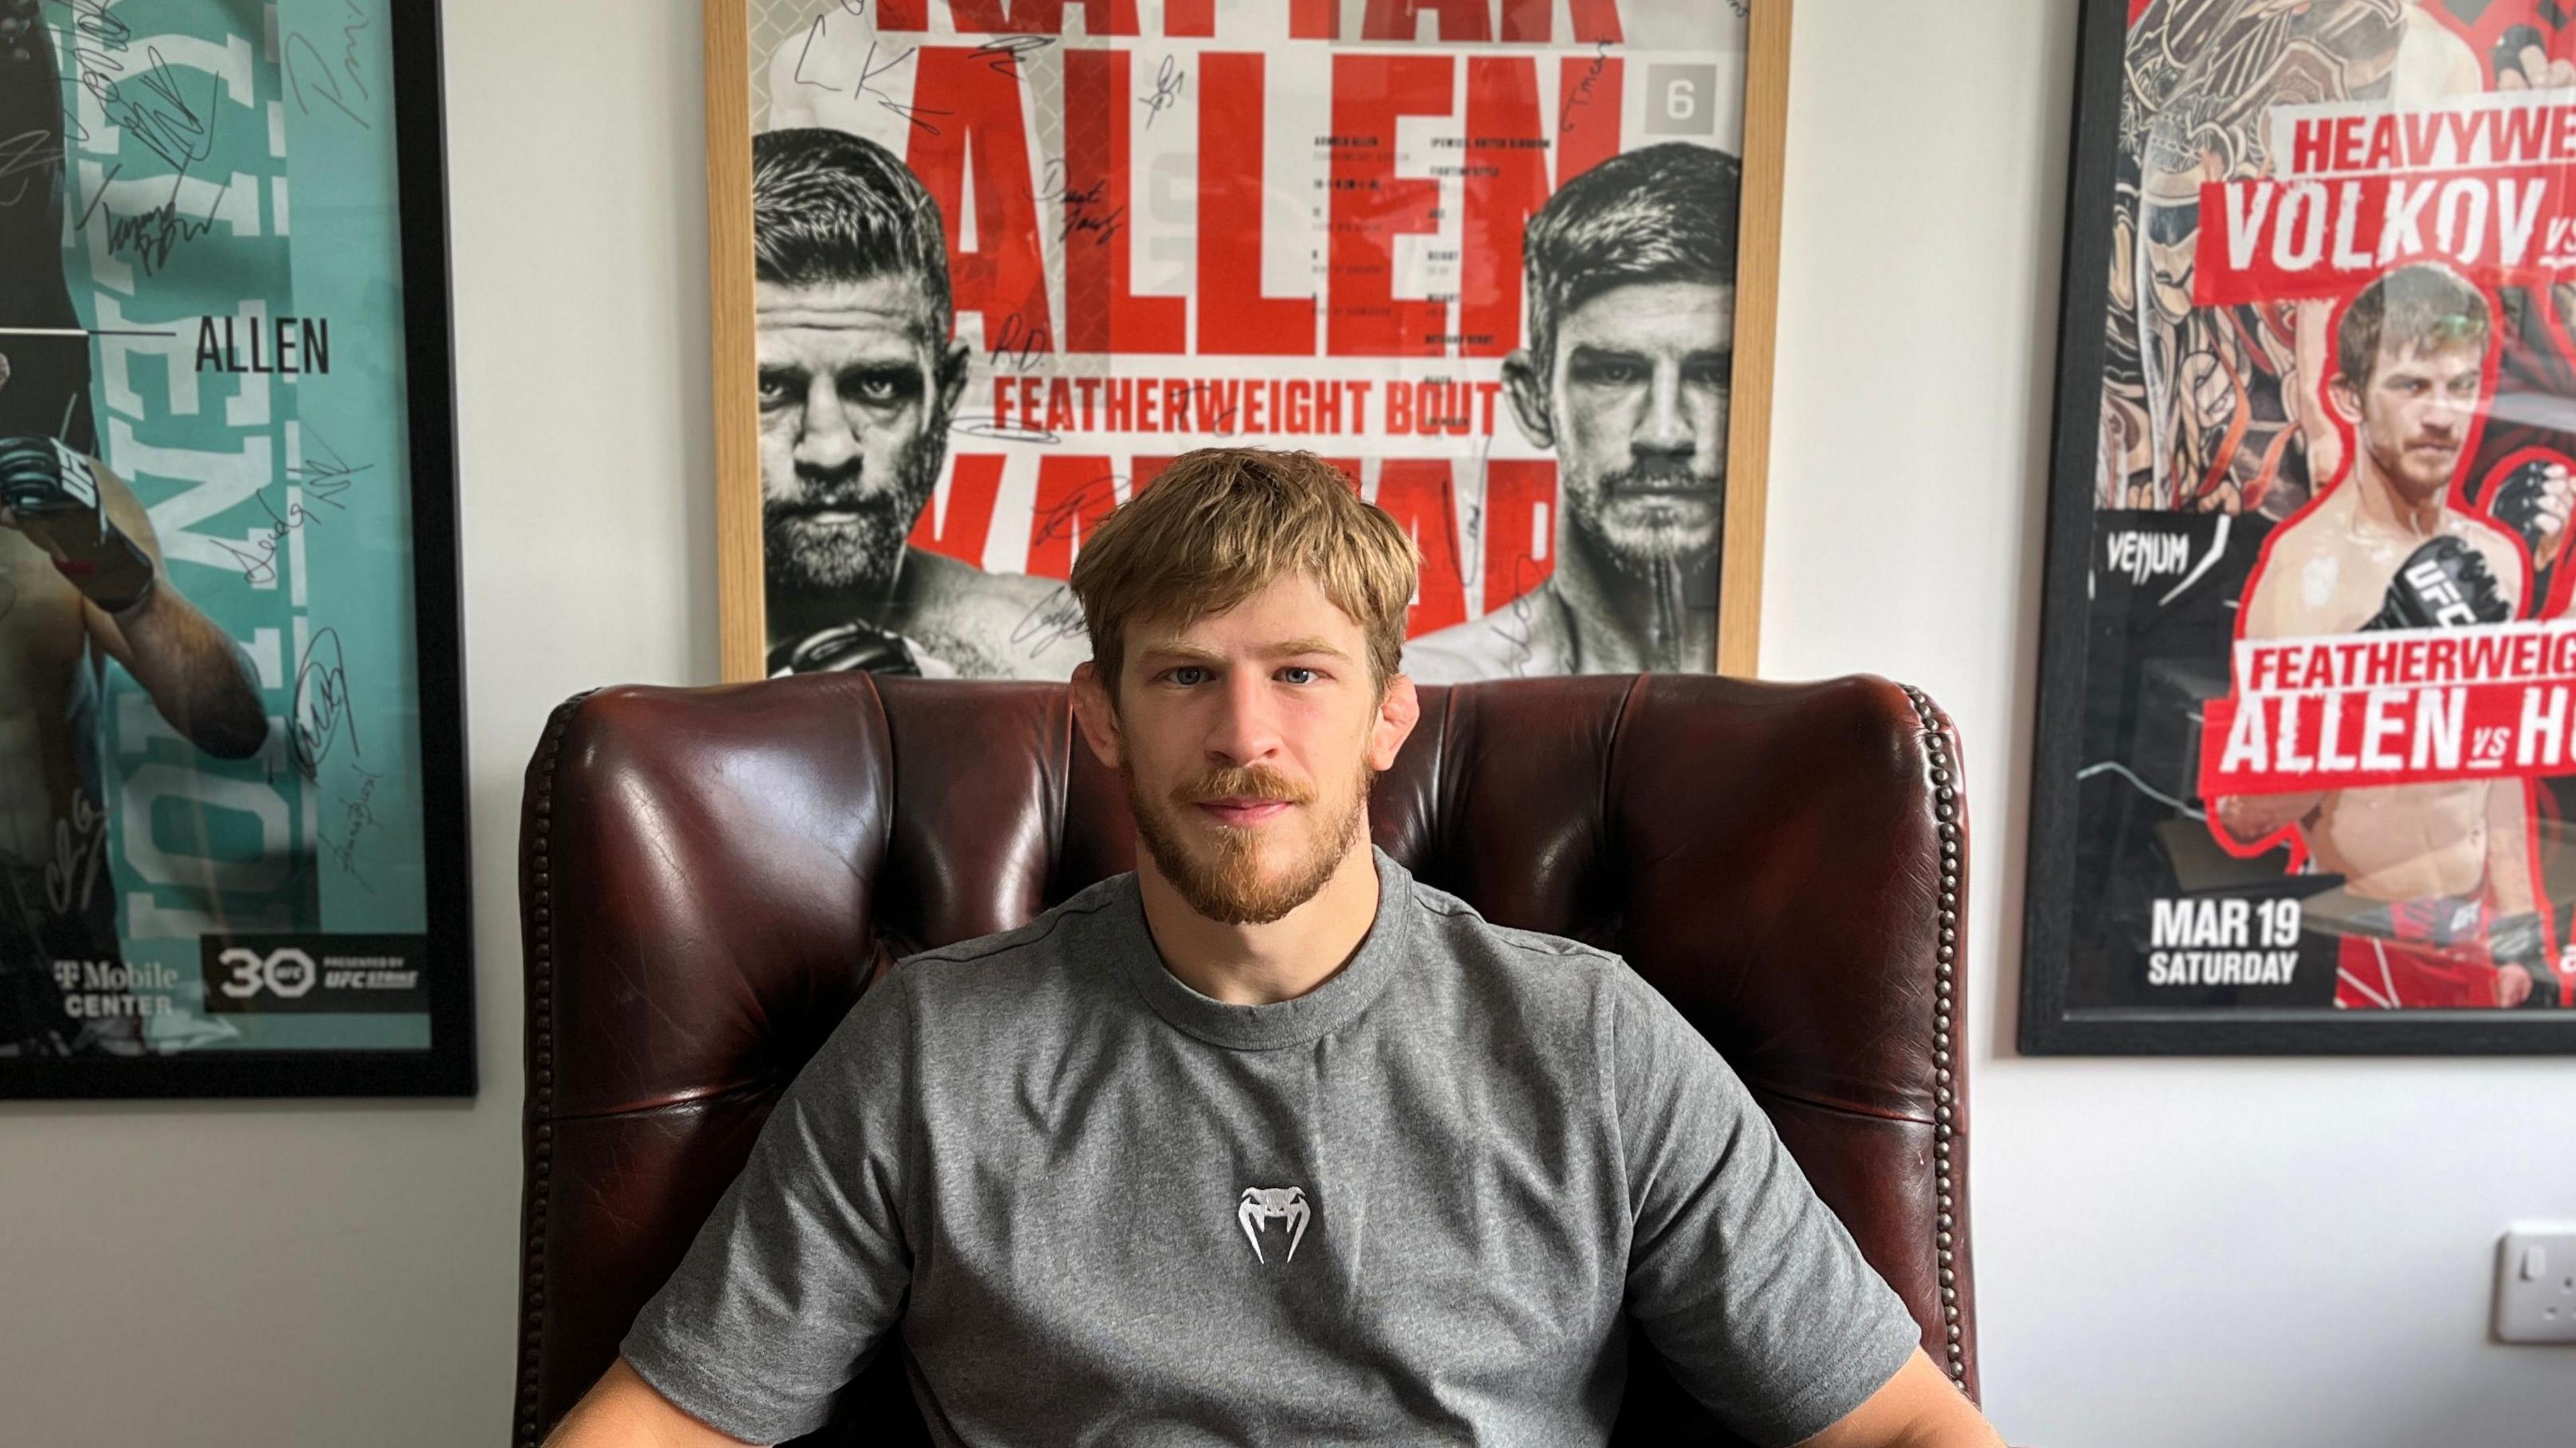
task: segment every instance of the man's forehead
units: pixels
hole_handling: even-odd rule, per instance
[[[1330,652],[1346,654],[1362,646],[1360,626],[1302,572],[1285,575],[1230,607],[1185,617],[1178,609],[1142,615],[1127,624],[1130,653],[1278,655],[1295,652]]]
[[[835,281],[811,284],[785,284],[762,281],[755,283],[755,320],[759,328],[927,333],[934,319],[932,301],[918,279],[907,275],[884,275],[860,281]]]
[[[2454,341],[2429,345],[2391,341],[2381,345],[2374,364],[2381,375],[2403,371],[2451,373],[2480,369],[2484,363],[2487,350],[2482,339]]]
[[[1559,327],[1560,346],[1585,345],[1615,349],[1671,348],[1685,350],[1723,350],[1732,344],[1733,286],[1727,282],[1673,280],[1629,283],[1602,290],[1568,311]]]

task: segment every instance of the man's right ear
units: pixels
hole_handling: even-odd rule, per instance
[[[2346,423],[2357,425],[2362,418],[2359,392],[2344,375],[2339,373],[2329,378],[2326,391],[2330,405]]]
[[[1507,355],[1502,368],[1505,391],[1512,411],[1521,430],[1533,446],[1543,449],[1555,447],[1554,431],[1546,381],[1539,373],[1535,359],[1526,348],[1516,348]]]
[[[1105,766],[1115,771],[1121,765],[1123,743],[1114,703],[1094,661],[1086,660],[1076,666],[1071,679],[1071,702],[1077,725],[1095,756]]]

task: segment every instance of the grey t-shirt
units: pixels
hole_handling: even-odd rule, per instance
[[[1733,1071],[1661,995],[1614,956],[1556,937],[1499,927],[1377,853],[1382,896],[1370,933],[1343,969],[1303,997],[1258,1007],[1221,1003],[1186,986],[1160,962],[1132,874],[1101,881],[1021,929],[913,956],[864,997],[781,1099],[740,1176],[621,1346],[638,1372],[684,1410],[734,1437],[767,1444],[818,1428],[834,1395],[898,1327],[906,1368],[937,1442],[959,1444],[1602,1444],[1622,1398],[1631,1314],[1692,1392],[1750,1440],[1784,1445],[1828,1427],[1892,1377],[1918,1343],[1918,1327],[1811,1187]]]

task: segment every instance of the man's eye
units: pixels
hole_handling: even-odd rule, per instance
[[[1180,666],[1166,672],[1166,677],[1176,684],[1187,685],[1203,682],[1209,671],[1200,666]]]
[[[885,405],[894,402],[909,392],[904,378],[884,373],[871,373],[845,378],[843,383],[845,394],[859,401],[872,405]]]
[[[1577,380],[1595,385],[1614,386],[1631,385],[1643,379],[1644,370],[1634,364],[1604,361],[1585,364],[1577,371]]]
[[[1288,666],[1279,671],[1284,681],[1294,684],[1302,684],[1317,681],[1321,676],[1318,670],[1304,666]]]
[[[764,410],[788,405],[793,401],[798,391],[797,380],[788,374],[772,372],[764,372],[759,375],[758,386],[759,404]]]

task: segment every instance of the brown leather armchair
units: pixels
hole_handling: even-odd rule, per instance
[[[608,1366],[633,1315],[667,1275],[743,1159],[776,1097],[864,989],[905,953],[1015,926],[1095,880],[1132,867],[1133,831],[1118,780],[1075,741],[1063,686],[890,680],[846,672],[710,688],[618,687],[576,697],[555,710],[526,773],[520,866],[527,1011],[521,1349],[514,1441],[532,1446]],[[1494,921],[1572,936],[1619,952],[1706,1034],[1748,1083],[1815,1184],[1922,1323],[1924,1346],[1973,1394],[1977,1377],[1967,1221],[1966,1061],[1958,1048],[1967,830],[1956,732],[1923,694],[1869,677],[1790,686],[1700,676],[1586,676],[1423,689],[1422,723],[1372,797],[1374,839],[1425,881],[1463,896]],[[1640,1336],[1615,1444],[1736,1443],[1677,1388]],[[818,1443],[927,1442],[893,1352],[852,1385]]]

